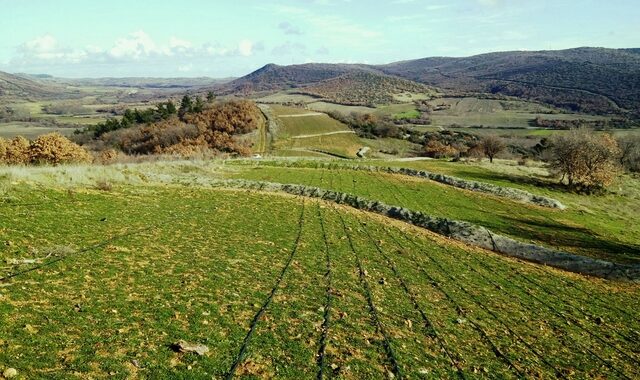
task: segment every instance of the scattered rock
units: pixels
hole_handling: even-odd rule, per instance
[[[597,317],[596,316],[595,321],[597,325],[602,325],[604,323],[604,319],[601,317]]]
[[[3,377],[7,378],[7,379],[15,377],[18,373],[16,369],[12,368],[8,368],[3,371]]]
[[[386,284],[386,280],[383,276],[382,278],[380,278],[378,282],[380,283],[378,284],[384,285]]]
[[[467,322],[467,320],[463,318],[458,318],[457,320],[456,318],[456,323],[458,324],[462,324]]]
[[[209,348],[206,345],[194,343],[190,343],[183,340],[179,340],[179,341],[173,344],[172,348],[174,351],[186,353],[192,352],[202,356],[209,352]]]

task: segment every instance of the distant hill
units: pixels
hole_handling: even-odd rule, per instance
[[[317,89],[318,93],[334,92],[336,96],[340,96],[332,87],[347,88],[343,85],[352,80],[348,77],[321,85],[317,83],[356,73],[384,74],[444,89],[454,93],[487,93],[500,94],[538,101],[574,111],[602,114],[635,114],[640,118],[640,49],[610,49],[589,47],[554,51],[518,51],[491,53],[462,58],[434,57],[392,63],[384,65],[344,64],[308,64],[285,66],[270,64],[248,75],[232,81],[219,88],[220,92],[248,94],[252,92],[269,91],[297,88]],[[368,96],[376,91],[370,90]]]
[[[391,76],[385,75],[363,70],[364,71],[356,71],[323,81],[316,84],[301,88],[300,92],[323,98],[336,103],[350,105],[374,106],[378,104],[387,104],[396,102],[394,96],[395,95],[406,92],[413,93],[423,93],[432,91],[427,86],[411,81]]]
[[[63,90],[61,86],[51,83],[41,81],[34,77],[30,77],[0,72],[0,98],[5,99],[33,99],[50,97]]]
[[[215,85],[223,84],[233,80],[235,78],[222,79],[218,79],[206,77],[184,78],[164,78],[142,77],[132,77],[114,78],[107,77],[103,78],[54,78],[56,82],[64,83],[79,86],[123,87],[157,89],[187,89],[205,87],[209,87]]]
[[[314,63],[307,64],[284,66],[269,64],[245,76],[232,81],[221,87],[222,92],[237,93],[246,93],[290,89],[317,83],[329,79],[335,78],[346,74],[358,72],[377,72],[378,70],[366,65],[334,64],[322,64]]]
[[[637,112],[640,106],[640,49],[577,48],[557,51],[519,51],[484,54],[465,58],[426,58],[376,66],[382,72],[446,89],[457,91],[496,93],[540,101],[573,110],[597,113],[619,113],[627,111]]]

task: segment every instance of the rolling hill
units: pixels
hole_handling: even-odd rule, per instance
[[[323,98],[335,103],[351,105],[374,106],[378,104],[388,104],[395,102],[394,95],[402,93],[423,93],[431,91],[427,86],[411,81],[392,76],[378,74],[373,72],[363,71],[357,71],[334,78],[329,79],[303,89],[300,92]]]
[[[336,64],[325,64],[314,63],[307,64],[284,66],[269,64],[245,76],[232,81],[221,87],[222,92],[230,93],[237,92],[248,93],[262,91],[268,91],[288,89],[313,84],[354,72],[370,72],[378,70],[366,65]]]
[[[285,66],[270,64],[246,76],[237,79],[219,88],[223,93],[244,93],[281,90],[304,87],[316,88],[323,92],[336,87],[336,83],[346,82],[335,78],[361,73],[390,75],[444,89],[454,93],[485,93],[511,96],[542,102],[573,111],[601,114],[628,114],[640,116],[640,49],[585,48],[551,51],[517,51],[492,53],[460,58],[436,57],[397,62],[383,65],[331,64],[308,64]]]
[[[63,90],[63,87],[60,86],[53,83],[42,81],[34,77],[30,78],[25,76],[0,72],[0,98],[5,99],[16,99],[39,98],[49,97]]]
[[[637,49],[623,50],[596,48],[579,48],[570,50],[522,52],[524,51],[492,53],[463,58],[428,58],[394,63],[377,67],[382,71],[388,74],[451,90],[459,91],[496,93],[540,101],[576,111],[599,113],[621,113],[637,110],[640,103],[640,57],[637,53]]]

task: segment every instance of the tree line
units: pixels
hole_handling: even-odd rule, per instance
[[[178,108],[171,100],[157,104],[155,108],[151,108],[140,110],[126,108],[121,119],[111,118],[105,121],[75,132],[77,133],[92,133],[96,139],[106,133],[122,129],[130,128],[140,124],[144,124],[153,123],[168,119],[177,115],[182,122],[188,114],[199,113],[203,112],[207,103],[213,103],[216,97],[213,92],[209,91],[206,97],[206,103],[201,97],[197,95],[193,98],[188,95],[184,95]]]

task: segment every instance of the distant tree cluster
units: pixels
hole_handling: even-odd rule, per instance
[[[430,90],[424,85],[399,78],[390,76],[366,72],[356,72],[347,74],[326,80],[311,86],[305,87],[298,91],[305,94],[326,99],[338,104],[374,107],[379,104],[387,104],[397,102],[393,95],[404,92],[415,93],[424,93]]]
[[[150,108],[145,110],[131,109],[126,109],[121,120],[113,118],[107,120],[94,126],[87,127],[79,133],[93,133],[94,137],[99,137],[106,133],[121,129],[130,128],[136,125],[141,124],[157,122],[162,120],[166,120],[176,114],[177,110],[173,102],[169,101],[159,104],[154,108]]]
[[[393,138],[397,138],[401,137],[401,130],[388,118],[380,118],[374,114],[366,113],[360,113],[352,112],[352,114],[346,115],[337,111],[333,111],[328,113],[329,116],[347,125],[358,133],[359,136],[366,138],[385,138],[389,137]]]
[[[620,129],[631,128],[637,125],[637,123],[625,118],[618,118],[595,120],[573,119],[568,120],[556,119],[545,119],[541,117],[537,117],[529,123],[531,125],[535,127],[542,128],[560,130],[568,130],[583,127],[589,127],[597,130],[610,129]]]
[[[201,152],[208,151],[226,153],[237,155],[246,155],[250,153],[249,147],[237,140],[236,136],[254,131],[264,120],[261,112],[254,102],[243,100],[220,103],[209,106],[198,112],[198,98],[194,101],[190,98],[184,98],[181,107],[186,110],[182,119],[172,118],[151,123],[142,124],[129,128],[117,130],[105,134],[98,139],[89,143],[99,150],[117,149],[127,154],[174,154],[186,156]]]
[[[0,138],[0,163],[12,165],[27,164],[50,164],[55,165],[59,164],[72,163],[91,162],[92,157],[85,149],[58,133],[51,133],[40,136],[32,142],[21,136],[19,136],[9,141],[4,139]]]

